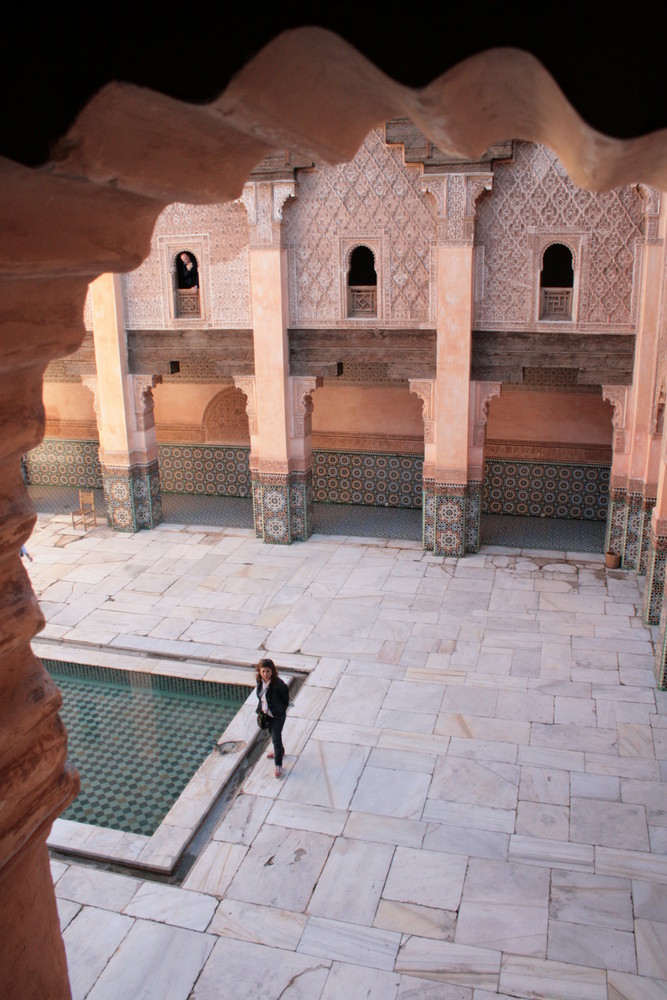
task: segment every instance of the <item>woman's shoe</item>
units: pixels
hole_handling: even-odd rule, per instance
[[[283,771],[282,767],[276,767],[275,770],[275,777],[277,778],[281,778],[282,776]]]
[[[275,754],[272,750],[271,752],[267,753],[267,758],[269,759],[273,759],[275,758]]]

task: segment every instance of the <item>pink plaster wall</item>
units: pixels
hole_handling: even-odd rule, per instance
[[[569,393],[555,393],[505,390],[490,402],[486,436],[488,440],[501,440],[581,444],[612,445],[612,406],[598,395]]]
[[[43,400],[47,420],[53,420],[78,421],[87,420],[95,422],[94,399],[92,391],[79,382],[43,382]]]
[[[313,433],[370,434],[380,437],[384,435],[405,435],[423,438],[422,401],[415,395],[410,393],[408,388],[392,387],[330,386],[326,385],[312,394],[314,408],[312,418]]]
[[[156,425],[176,425],[180,424],[195,427],[201,426],[205,408],[210,401],[223,387],[219,384],[197,383],[171,383],[157,385],[152,391],[154,402],[154,414]]]

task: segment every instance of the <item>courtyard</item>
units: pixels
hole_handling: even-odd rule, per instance
[[[655,690],[653,631],[642,623],[642,577],[605,568],[602,554],[489,547],[463,559],[436,557],[416,541],[318,535],[292,546],[264,545],[250,529],[168,524],[126,536],[101,525],[83,535],[65,514],[41,515],[30,540],[28,571],[47,622],[32,648],[46,658],[120,655],[204,679],[229,665],[250,669],[260,656],[272,656],[283,674],[303,678],[285,724],[285,775],[280,781],[263,755],[250,769],[182,882],[59,856],[52,866],[74,997],[214,1000],[346,1000],[540,998],[547,1000],[662,1000],[667,996],[667,808],[663,782],[667,758],[667,693]]]

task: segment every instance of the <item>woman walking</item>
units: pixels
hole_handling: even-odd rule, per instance
[[[265,658],[260,660],[256,666],[257,687],[256,691],[259,702],[258,707],[258,713],[263,712],[267,717],[267,724],[273,743],[273,751],[268,754],[269,759],[275,759],[275,777],[279,779],[282,775],[282,767],[284,750],[281,736],[289,703],[289,688],[280,678],[275,663],[271,659]]]

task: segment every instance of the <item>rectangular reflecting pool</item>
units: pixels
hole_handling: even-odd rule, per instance
[[[208,682],[202,680],[44,659],[44,664],[64,695],[61,716],[68,731],[68,756],[81,775],[81,792],[63,815],[66,820],[147,836],[153,835],[196,772],[213,751],[218,740],[253,690],[249,685]]]

